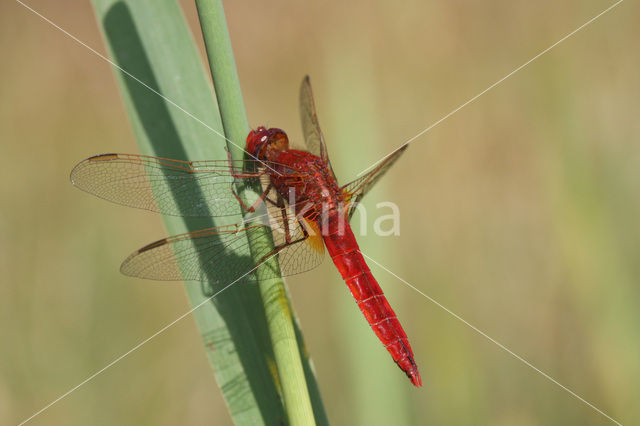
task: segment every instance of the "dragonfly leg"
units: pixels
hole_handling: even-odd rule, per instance
[[[280,210],[280,212],[282,219],[282,223],[284,227],[285,241],[284,245],[291,244],[291,233],[289,227],[289,218],[287,213],[286,204],[283,197],[279,194],[277,194],[276,200],[272,200],[266,197],[266,201],[270,203]]]
[[[237,194],[234,188],[234,184],[231,182],[231,190],[234,196],[240,204],[242,208],[249,212],[253,213],[259,205],[265,201],[265,199],[268,200],[267,195],[272,188],[272,184],[270,183],[265,190],[258,198],[253,205],[247,206]]]
[[[267,254],[262,257],[258,263],[258,265],[270,257],[278,253],[285,248],[293,244],[301,242],[306,240],[309,236],[309,235],[306,229],[299,220],[296,221],[302,232],[303,236],[293,241],[287,229],[286,233],[286,237],[285,235],[286,242],[275,246],[274,250]]]
[[[235,179],[243,179],[255,177],[259,177],[266,173],[262,171],[254,172],[236,172],[233,166],[233,162],[230,151],[227,148],[227,157],[230,173]]]

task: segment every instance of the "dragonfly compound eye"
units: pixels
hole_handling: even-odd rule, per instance
[[[246,144],[246,151],[255,156],[259,156],[269,138],[269,131],[265,127],[261,126],[256,129],[251,131],[247,137]]]

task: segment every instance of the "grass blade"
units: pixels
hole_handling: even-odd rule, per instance
[[[178,5],[173,1],[147,2],[112,0],[92,0],[112,58],[120,69],[115,69],[118,82],[140,151],[145,154],[184,160],[225,159],[224,140],[220,116],[194,43]],[[235,423],[240,424],[278,424],[287,423],[275,376],[270,373],[273,355],[258,287],[238,283],[193,313],[204,342],[206,351]],[[211,283],[185,285],[191,306],[198,305],[217,288],[216,281],[230,283],[229,277],[212,277]],[[163,217],[170,235],[211,226],[212,220]],[[238,208],[238,216],[230,219],[238,221],[242,219]],[[246,256],[246,252],[231,255]]]

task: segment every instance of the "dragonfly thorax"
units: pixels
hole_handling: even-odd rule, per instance
[[[302,208],[312,217],[316,217],[329,211],[337,209],[343,210],[344,196],[335,178],[321,158],[308,152],[291,149],[278,152],[274,160],[277,164],[285,166],[284,173],[278,174],[274,173],[270,175],[271,182],[282,196],[289,199],[289,203],[295,202],[298,210]],[[290,200],[293,194],[296,200]]]

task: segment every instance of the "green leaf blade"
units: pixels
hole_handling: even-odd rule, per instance
[[[135,133],[140,151],[144,154],[183,160],[226,159],[221,121],[216,104],[193,41],[179,7],[173,2],[146,2],[103,0],[92,0],[112,58],[119,68],[115,70],[127,112]],[[209,302],[204,302],[219,286],[192,283],[185,285],[191,307],[201,306],[193,313],[204,342],[206,351],[235,423],[240,424],[280,424],[286,421],[276,379],[272,373],[273,353],[257,286],[240,283],[229,288]],[[212,219],[163,217],[169,234],[176,234],[213,226]],[[243,220],[238,208],[238,216],[228,219],[238,221]],[[236,253],[244,257],[248,253]],[[227,277],[230,284],[234,278]]]

